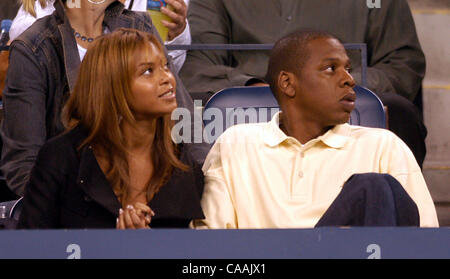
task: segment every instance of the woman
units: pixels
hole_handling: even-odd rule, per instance
[[[11,26],[10,35],[11,41],[15,39],[38,19],[53,13],[55,9],[53,5],[55,0],[21,0],[23,4],[20,8]],[[187,10],[188,0],[167,0],[167,3],[174,7],[173,11],[163,8],[162,13],[166,14],[171,20],[173,22],[162,22],[169,30],[169,41],[165,42],[166,45],[187,44],[191,43],[190,31],[188,23],[186,18],[187,14]],[[181,69],[186,57],[186,50],[172,50],[167,53],[173,58],[173,62],[177,73]],[[120,0],[128,9],[136,11],[147,11],[147,0]],[[75,4],[77,0],[70,0]]]
[[[47,142],[40,151],[26,188],[22,213],[17,228],[110,228],[115,227],[119,229],[157,227],[187,227],[192,218],[203,218],[200,202],[203,185],[201,166],[194,163],[185,146],[178,146],[173,143],[171,137],[172,122],[169,115],[177,106],[176,97],[176,81],[170,70],[161,43],[150,34],[131,29],[123,28],[99,38],[93,43],[81,65],[77,82],[64,109],[64,119],[69,131]]]
[[[132,28],[158,35],[147,12],[135,12],[124,9],[123,4],[115,0],[79,0],[81,4],[79,8],[69,8],[69,1],[55,0],[54,7],[56,12],[37,21],[16,39],[12,43],[10,49],[10,60],[3,100],[4,104],[4,118],[1,129],[1,134],[3,142],[2,157],[0,168],[4,175],[9,188],[19,196],[23,195],[25,185],[39,149],[49,139],[65,130],[60,117],[62,108],[74,86],[80,63],[87,49],[97,37],[105,33],[109,33],[121,27]],[[177,81],[177,98],[178,106],[186,108],[193,113],[193,103],[188,93],[181,84]],[[202,162],[206,154],[208,146],[199,143],[192,149],[196,154],[195,160]],[[170,61],[170,67],[173,72],[173,65]]]

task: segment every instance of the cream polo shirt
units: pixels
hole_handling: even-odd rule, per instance
[[[390,174],[400,182],[418,206],[420,217],[420,225],[426,227],[438,227],[438,222],[435,207],[419,167],[412,153],[403,141],[388,130],[353,126],[346,124],[338,125],[323,135],[303,145],[293,137],[288,137],[279,127],[279,113],[268,123],[243,124],[230,127],[217,140],[208,155],[203,166],[205,177],[205,187],[202,199],[202,207],[206,218],[202,220],[194,220],[190,225],[195,228],[304,228],[313,227],[338,195],[343,185],[352,174],[372,172]]]

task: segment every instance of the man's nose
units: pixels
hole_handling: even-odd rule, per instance
[[[356,84],[354,79],[352,75],[345,69],[344,71],[343,69],[343,75],[341,81],[341,86],[348,86],[353,88]]]

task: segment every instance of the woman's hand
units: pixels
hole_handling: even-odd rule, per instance
[[[173,8],[172,10],[166,7],[161,7],[161,12],[171,18],[172,22],[164,20],[160,21],[164,26],[168,28],[168,41],[172,40],[182,33],[186,27],[187,8],[186,3],[182,0],[166,0],[167,4],[168,4]]]
[[[116,229],[139,229],[148,228],[151,221],[151,217],[155,215],[151,208],[146,205],[138,202],[133,205],[129,205],[124,209],[120,209],[116,224]]]

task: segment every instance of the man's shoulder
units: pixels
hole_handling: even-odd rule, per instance
[[[396,137],[395,134],[388,130],[383,128],[376,128],[368,127],[353,125],[347,125],[350,127],[351,135],[357,137],[372,137],[385,138]]]
[[[380,128],[365,127],[361,126],[350,125],[350,137],[355,140],[362,144],[369,144],[381,146],[382,145],[389,145],[396,144],[405,145],[403,141],[396,135],[388,129]]]

